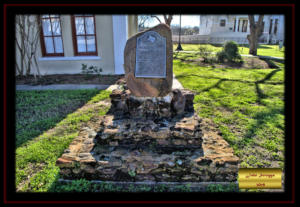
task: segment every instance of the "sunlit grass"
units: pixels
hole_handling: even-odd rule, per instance
[[[189,89],[195,92],[194,106],[197,112],[200,116],[212,119],[219,127],[225,140],[233,147],[236,155],[240,157],[242,167],[283,167],[284,141],[284,71],[282,63],[280,69],[222,69],[207,67],[201,67],[194,64],[185,63],[178,60],[174,60],[174,72],[177,78],[185,88]]]
[[[281,49],[280,50],[278,45],[270,45],[260,44],[257,53],[257,55],[265,56],[280,57],[284,57],[284,47]],[[217,52],[222,50],[222,45],[201,44],[200,44],[181,44],[184,51],[198,51],[200,45],[202,46],[206,46],[214,52]],[[241,45],[240,44],[239,49],[240,54],[248,55],[249,53],[249,46],[247,45]],[[176,47],[177,49],[177,44],[173,44],[173,50],[175,51]]]
[[[88,122],[91,118],[100,114],[104,114],[108,111],[108,107],[106,105],[98,104],[98,102],[108,98],[110,92],[106,91],[97,91],[97,95],[92,90],[85,92],[89,94],[94,93],[95,96],[93,98],[85,96],[82,92],[68,90],[63,92],[66,93],[65,97],[69,97],[76,94],[77,99],[84,99],[86,103],[90,99],[92,100],[78,110],[67,115],[63,120],[56,122],[53,129],[46,131],[46,130],[40,135],[36,137],[31,137],[31,139],[16,149],[16,180],[15,180],[18,191],[43,192],[48,191],[53,188],[54,183],[56,182],[58,178],[59,168],[55,164],[56,160],[60,157],[64,150],[68,147],[70,143],[78,134],[80,127],[84,123]],[[23,98],[22,101],[24,106],[23,110],[30,110],[31,107],[34,108],[40,105],[40,102],[33,100],[40,100],[43,95],[47,96],[47,95],[51,94],[51,101],[48,102],[50,106],[55,105],[55,99],[61,99],[61,95],[59,91],[47,91],[49,92],[40,93],[40,96],[34,94],[36,92],[28,92],[27,95],[31,97],[29,99]],[[28,121],[27,119],[27,124],[35,124]],[[28,104],[30,99],[30,105]]]

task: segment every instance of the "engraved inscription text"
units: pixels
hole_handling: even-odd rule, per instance
[[[166,78],[166,38],[160,36],[156,31],[150,31],[145,33],[141,36],[137,38],[136,51],[136,60],[135,77],[156,78]]]

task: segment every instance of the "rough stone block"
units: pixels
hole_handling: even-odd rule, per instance
[[[172,88],[173,74],[172,66],[173,62],[173,52],[172,37],[171,30],[169,26],[165,24],[160,24],[150,29],[142,32],[135,35],[128,39],[125,48],[124,55],[125,77],[127,85],[131,92],[134,96],[143,97],[161,97],[165,96],[170,92]],[[137,42],[138,38],[143,37],[143,35],[146,35],[150,32],[156,32],[160,36],[165,39],[165,48],[161,48],[165,51],[166,58],[164,63],[159,63],[155,70],[165,70],[166,78],[156,78],[136,77],[135,72],[137,66],[136,62]],[[155,53],[158,47],[164,47],[156,44],[156,37],[149,36],[149,37],[142,40],[153,42],[154,46],[151,50],[151,45],[148,49],[148,53],[152,54],[153,52],[153,57],[155,57]],[[157,65],[149,60],[148,65],[143,66],[152,69],[153,65]]]

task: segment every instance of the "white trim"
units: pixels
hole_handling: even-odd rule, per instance
[[[238,32],[238,26],[239,20],[238,22],[238,17],[236,17],[235,20],[235,31],[233,32]]]
[[[78,60],[100,60],[102,59],[98,56],[75,56],[73,57],[43,57],[39,58],[39,61],[63,61]]]
[[[128,38],[127,16],[125,15],[112,15],[113,27],[113,32],[114,52],[114,60],[115,70],[115,74],[124,74],[124,51],[126,43],[126,42]]]

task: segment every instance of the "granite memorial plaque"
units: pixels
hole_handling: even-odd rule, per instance
[[[166,38],[160,36],[157,32],[153,31],[148,31],[141,36],[137,38],[136,51],[136,60],[135,77],[152,78],[166,78]]]

